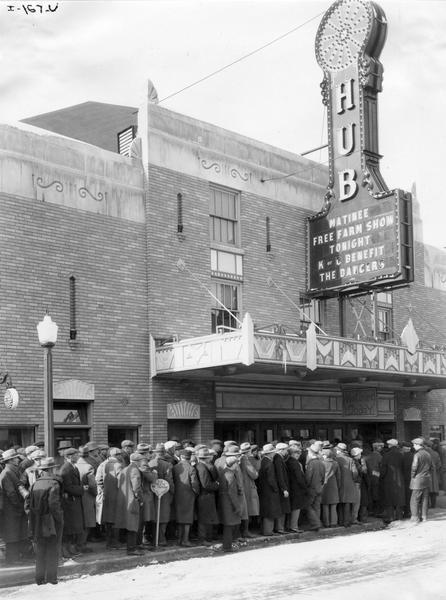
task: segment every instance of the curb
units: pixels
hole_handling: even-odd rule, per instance
[[[154,565],[188,559],[222,555],[221,542],[211,546],[197,546],[186,548],[175,546],[166,549],[148,550],[144,555],[136,557],[124,555],[122,550],[106,551],[103,544],[96,544],[98,551],[81,557],[71,563],[59,567],[58,576],[60,581],[65,581],[81,577],[133,569],[137,567]],[[369,522],[349,527],[338,526],[328,529],[321,528],[318,532],[310,531],[305,531],[301,534],[291,533],[269,537],[259,536],[249,539],[240,545],[240,551],[258,549],[285,544],[301,543],[341,536],[345,537],[362,533],[386,529],[387,525],[380,519],[371,518]],[[33,563],[22,567],[0,567],[0,588],[20,587],[24,585],[34,584],[35,567]],[[443,508],[431,509],[432,520],[442,519],[446,518],[446,510]]]

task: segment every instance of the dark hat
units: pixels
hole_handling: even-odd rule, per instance
[[[72,445],[70,441],[68,440],[60,440],[59,444],[58,445],[58,450],[63,450],[72,447]]]
[[[147,452],[152,451],[152,446],[146,443],[139,443],[137,446],[137,452],[143,453]]]
[[[184,446],[193,446],[195,445],[193,441],[189,438],[182,440],[181,444]]]
[[[34,445],[40,448],[44,447],[44,441],[40,441],[42,440],[39,441],[35,441],[33,445]]]
[[[48,457],[43,459],[39,467],[37,467],[41,470],[44,470],[53,468],[58,466],[55,462],[54,458],[52,457]]]
[[[331,443],[328,441],[324,441],[322,447],[322,449],[331,449],[333,447]]]
[[[100,450],[106,450],[108,451],[110,447],[109,444],[105,444],[105,443],[103,444],[98,444],[99,451]]]
[[[180,451],[179,455],[184,458],[189,459],[192,457],[192,451],[189,449],[184,449]]]
[[[131,440],[125,440],[121,442],[121,448],[128,447],[134,447],[135,445],[133,441]]]
[[[221,440],[217,439],[214,439],[210,441],[210,445],[213,445],[218,444],[222,446],[223,446],[223,442]]]
[[[65,449],[64,448],[63,455],[64,457],[69,456],[74,454],[79,453],[79,450],[72,447],[69,448]]]
[[[411,443],[406,441],[402,441],[401,443],[400,441],[400,446],[403,447],[407,448],[411,448]]]

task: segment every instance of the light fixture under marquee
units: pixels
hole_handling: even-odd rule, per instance
[[[382,91],[383,68],[379,59],[387,34],[387,22],[383,10],[374,2],[363,0],[337,0],[327,11],[321,21],[316,38],[316,58],[324,73],[322,88],[323,103],[327,106],[329,165],[329,180],[322,210],[308,219],[308,292],[316,296],[327,296],[344,292],[353,292],[372,286],[404,285],[413,280],[413,255],[411,195],[401,190],[389,190],[379,170],[377,94]]]

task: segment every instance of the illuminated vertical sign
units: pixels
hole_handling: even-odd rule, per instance
[[[413,280],[412,218],[411,195],[400,190],[388,190],[379,169],[377,95],[382,89],[383,68],[379,57],[386,38],[387,24],[384,12],[376,3],[364,0],[337,0],[326,12],[320,24],[316,39],[316,57],[324,73],[322,88],[323,102],[327,107],[329,166],[329,180],[323,208],[319,213],[309,218],[307,246],[308,264],[308,288],[311,293],[321,296],[380,285],[400,285]]]

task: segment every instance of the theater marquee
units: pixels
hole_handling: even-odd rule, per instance
[[[314,296],[324,296],[340,292],[352,292],[378,286],[403,285],[413,280],[412,206],[410,194],[397,189],[389,191],[379,170],[377,112],[377,95],[382,89],[383,68],[378,59],[386,39],[387,23],[383,11],[376,3],[363,0],[338,0],[325,13],[318,30],[316,40],[316,54],[318,62],[324,72],[322,87],[323,103],[327,106],[329,165],[329,182],[322,211],[309,218],[307,246],[308,264],[308,289]]]

